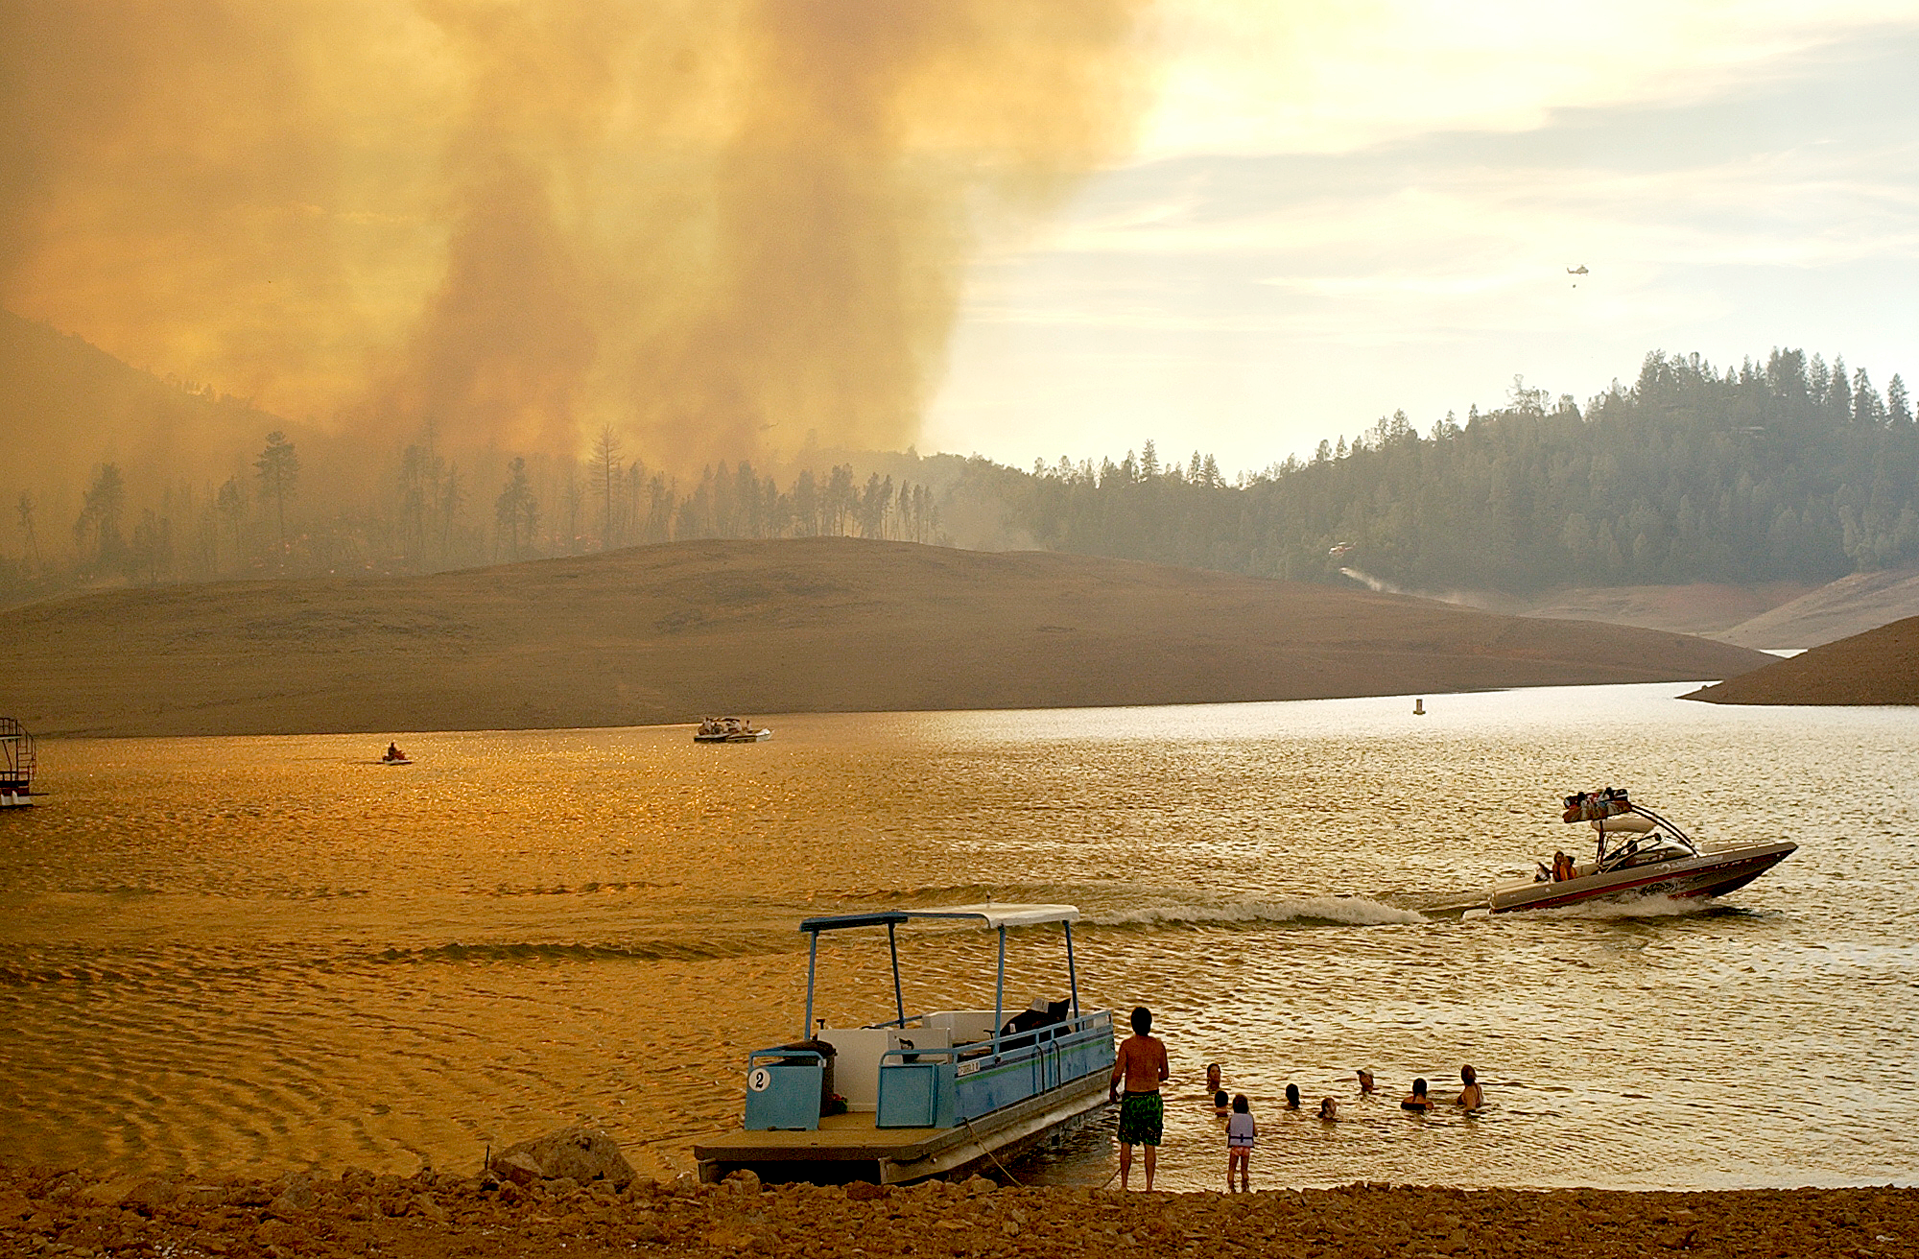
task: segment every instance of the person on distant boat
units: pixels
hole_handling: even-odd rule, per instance
[[[1109,1081],[1109,1100],[1121,1102],[1117,1137],[1120,1144],[1120,1176],[1122,1191],[1127,1190],[1134,1144],[1144,1146],[1145,1189],[1152,1190],[1163,1126],[1163,1102],[1159,1085],[1171,1077],[1165,1044],[1151,1035],[1152,1015],[1145,1006],[1134,1008],[1129,1021],[1135,1033],[1120,1044]],[[1122,1078],[1126,1086],[1123,1101],[1119,1093]]]
[[[1553,881],[1566,881],[1575,877],[1575,867],[1574,862],[1570,855],[1561,850],[1555,852],[1553,864]]]
[[[1430,1110],[1431,1104],[1428,1094],[1428,1084],[1424,1078],[1416,1078],[1413,1084],[1411,1094],[1404,1098],[1400,1104],[1402,1110],[1424,1114]]]
[[[397,748],[397,744],[390,742],[389,747],[385,754],[385,759],[392,761],[397,761],[407,759],[405,755],[401,750]]]
[[[1467,1064],[1461,1067],[1462,1090],[1456,1099],[1457,1105],[1469,1111],[1481,1108],[1484,1103],[1483,1091],[1476,1081],[1476,1073],[1473,1065]]]
[[[1317,1117],[1323,1122],[1337,1122],[1338,1103],[1333,1097],[1323,1097],[1319,1106]]]
[[[1290,1083],[1285,1086],[1285,1100],[1284,1109],[1291,1111],[1299,1111],[1301,1107],[1301,1092],[1296,1084]]]
[[[1356,1073],[1361,1094],[1368,1095],[1374,1093],[1375,1089],[1374,1075],[1370,1068],[1361,1069]]]
[[[1236,1166],[1239,1173],[1238,1191],[1249,1192],[1248,1178],[1250,1155],[1256,1144],[1257,1136],[1256,1122],[1251,1114],[1248,1098],[1242,1093],[1233,1097],[1232,1110],[1227,1127],[1228,1162],[1227,1183],[1229,1192],[1234,1191],[1233,1174]]]

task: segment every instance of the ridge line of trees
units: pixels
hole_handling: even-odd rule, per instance
[[[585,460],[477,455],[468,469],[442,455],[433,424],[397,453],[371,501],[348,506],[302,486],[295,444],[278,431],[223,484],[143,486],[116,462],[97,464],[79,500],[71,557],[45,554],[42,500],[25,490],[16,498],[16,543],[0,562],[0,597],[18,598],[104,578],[151,582],[307,573],[417,572],[674,540],[842,535],[995,548],[1028,546],[1299,580],[1370,580],[1412,590],[1495,589],[1524,594],[1557,586],[1830,580],[1852,571],[1919,564],[1919,434],[1906,384],[1896,374],[1881,393],[1864,373],[1798,350],[1780,350],[1721,372],[1697,355],[1649,354],[1630,388],[1617,384],[1582,407],[1515,380],[1506,406],[1459,421],[1451,412],[1422,434],[1402,410],[1314,452],[1228,479],[1210,454],[1163,462],[1152,441],[1120,460],[1063,459],[1024,471],[977,457],[858,454],[780,482],[745,462],[710,466],[688,483],[624,457],[618,436],[603,428]],[[136,489],[153,505],[132,510]],[[494,511],[473,510],[483,492]]]

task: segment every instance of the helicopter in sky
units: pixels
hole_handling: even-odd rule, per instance
[[[1588,274],[1588,268],[1583,264],[1576,268],[1567,268],[1566,270],[1568,275],[1577,275],[1582,276]]]

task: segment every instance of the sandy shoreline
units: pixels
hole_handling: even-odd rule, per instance
[[[1479,1190],[1361,1185],[1325,1190],[1123,1195],[1112,1189],[998,1187],[983,1179],[900,1188],[667,1184],[638,1179],[624,1190],[557,1180],[523,1188],[430,1169],[406,1178],[351,1169],[336,1177],[302,1175],[273,1181],[97,1176],[85,1172],[0,1167],[0,1250],[11,1255],[221,1257],[225,1259],[324,1259],[368,1255],[421,1259],[431,1256],[611,1255],[1002,1256],[1128,1253],[1384,1256],[1473,1255],[1633,1257],[1671,1252],[1705,1256],[1867,1257],[1919,1254],[1919,1189],[1871,1188],[1676,1192]]]

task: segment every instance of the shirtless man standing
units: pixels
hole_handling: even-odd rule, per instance
[[[1164,1043],[1150,1035],[1152,1015],[1144,1006],[1133,1009],[1130,1021],[1135,1034],[1120,1044],[1109,1082],[1109,1100],[1121,1101],[1118,1137],[1120,1144],[1120,1175],[1122,1191],[1127,1190],[1134,1144],[1144,1145],[1145,1188],[1151,1192],[1155,1175],[1157,1149],[1162,1137],[1163,1106],[1159,1085],[1171,1076]],[[1126,1088],[1123,1101],[1119,1093],[1122,1077]]]

